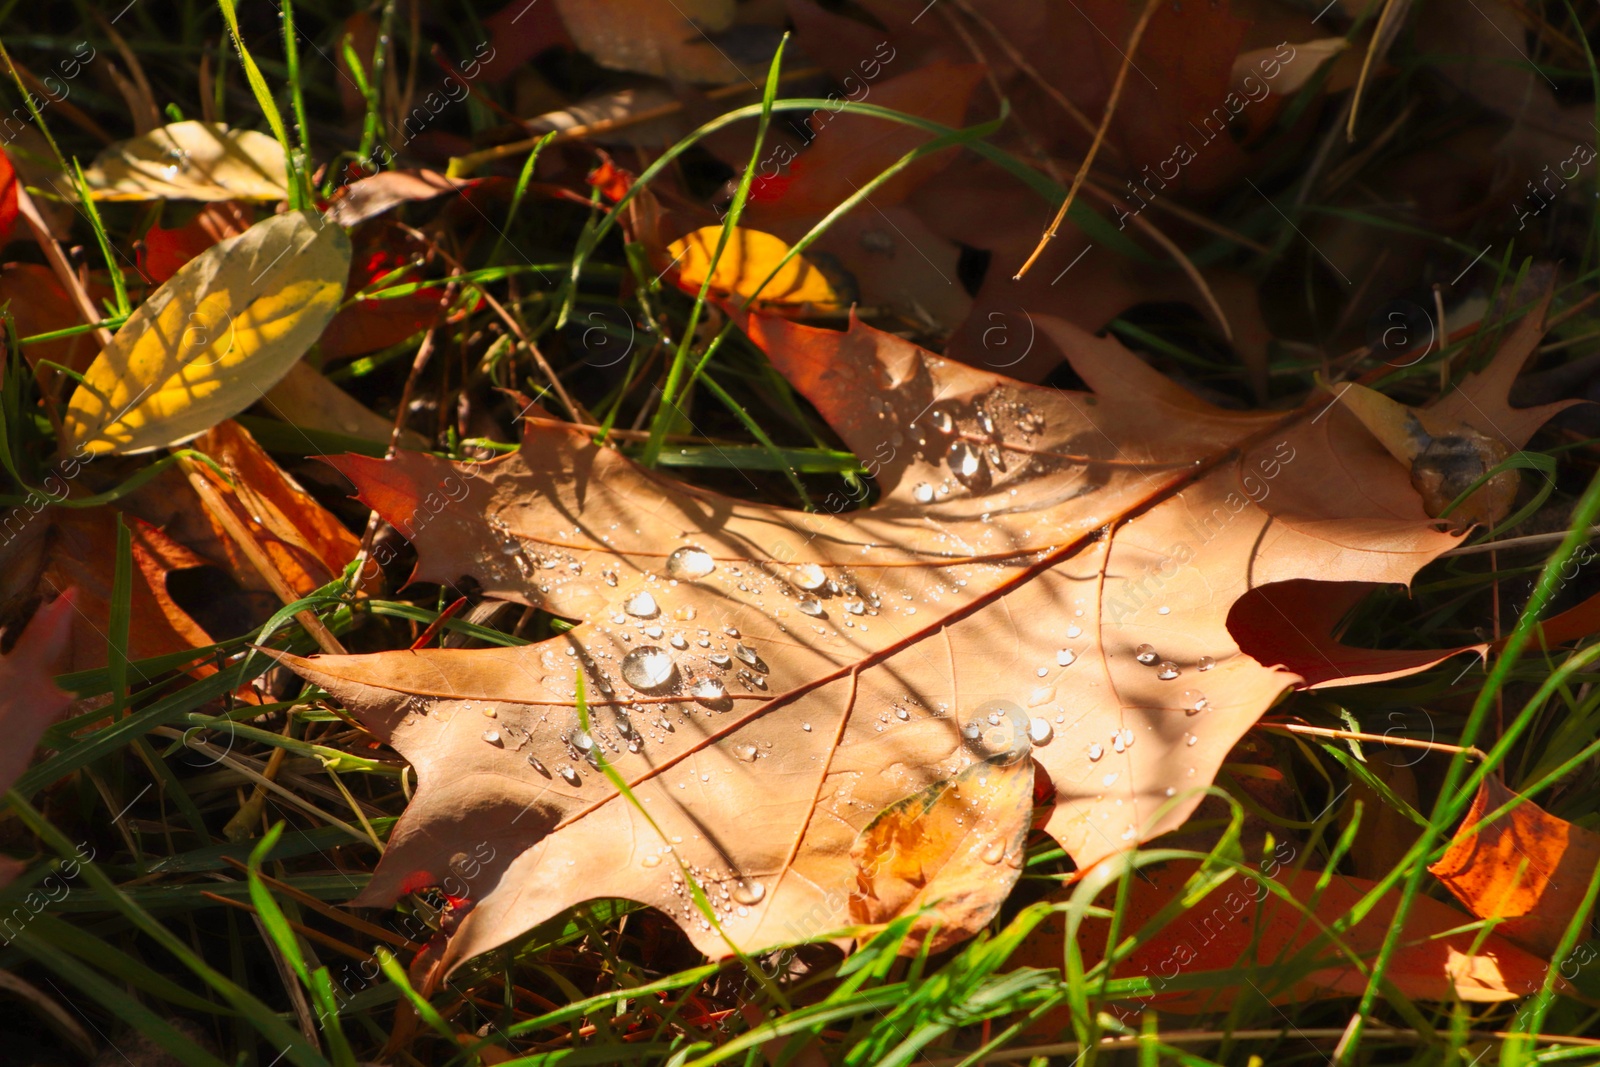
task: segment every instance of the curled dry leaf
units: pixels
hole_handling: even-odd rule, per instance
[[[403,203],[424,201],[472,187],[477,182],[453,180],[438,172],[425,168],[414,170],[394,170],[381,172],[343,186],[326,213],[326,219],[349,229],[380,215]]]
[[[185,119],[103,149],[84,176],[95,199],[124,200],[181,199],[208,201],[239,200],[278,201],[287,195],[287,165],[282,147],[273,137],[251,130],[232,130],[220,124]]]
[[[93,362],[70,400],[63,427],[62,448],[79,454],[136,453],[185,442],[255,402],[297,362],[332,318],[345,287],[351,248],[343,230],[308,213],[292,212],[259,222],[242,235],[216,244],[187,264],[142,303]]]
[[[65,712],[73,697],[55,685],[53,675],[64,663],[71,643],[75,592],[70,588],[36,611],[9,653],[0,657],[0,729],[6,740],[0,748],[0,791],[8,790],[25,769],[44,731]]]
[[[729,28],[735,15],[735,0],[681,0],[664,6],[651,0],[616,0],[602,5],[588,0],[556,0],[555,5],[567,30],[580,49],[602,67],[658,76],[677,82],[721,84],[744,80],[764,72],[743,73],[706,35]]]
[[[226,420],[199,437],[192,446],[211,457],[227,472],[232,485],[222,485],[214,470],[199,468],[199,475],[218,484],[219,496],[254,533],[278,573],[296,593],[306,595],[333,579],[358,552],[361,542],[272,459],[247,430],[232,420]],[[230,549],[235,547],[224,530],[218,529],[218,543]],[[244,570],[248,561],[238,560],[237,569]]]
[[[1182,981],[1202,972],[1254,966],[1260,968],[1252,985],[1272,1003],[1290,1003],[1322,997],[1361,995],[1369,979],[1349,956],[1370,964],[1382,945],[1394,918],[1395,894],[1387,894],[1364,918],[1342,934],[1338,943],[1350,954],[1328,943],[1311,955],[1301,955],[1377,884],[1366,879],[1322,872],[1285,869],[1282,861],[1270,858],[1262,867],[1298,904],[1284,900],[1259,876],[1236,876],[1191,904],[1115,967],[1115,977],[1147,977],[1154,994],[1133,1004],[1186,1015],[1226,1011],[1243,986],[1235,981],[1187,988]],[[1398,949],[1384,974],[1406,998],[1435,1001],[1499,1002],[1536,993],[1545,975],[1547,962],[1497,935],[1459,929],[1470,924],[1468,916],[1439,901],[1421,895],[1413,900]],[[1142,868],[1132,879],[1120,930],[1123,938],[1134,935],[1185,890],[1198,864],[1184,861]],[[1047,920],[1010,960],[1013,966],[1062,966],[1066,916],[1058,913]],[[1110,923],[1106,918],[1089,918],[1079,927],[1077,941],[1087,967],[1103,959]],[[1109,889],[1098,902],[1108,908],[1115,903]],[[1299,975],[1289,984],[1280,976]]]
[[[1343,52],[1350,43],[1343,37],[1326,37],[1295,43],[1292,47],[1295,61],[1281,69],[1282,76],[1273,84],[1276,92],[1283,95],[1292,94],[1305,85],[1324,63]],[[1232,70],[1232,89],[1249,97],[1254,92],[1254,85],[1265,72],[1277,69],[1283,53],[1276,46],[1243,52],[1235,59]]]
[[[1473,803],[1445,854],[1428,869],[1478,918],[1501,919],[1495,931],[1548,958],[1556,950],[1568,924],[1579,909],[1600,859],[1600,835],[1548,813],[1537,805],[1512,793],[1496,776],[1485,778]],[[1510,801],[1519,801],[1509,814],[1485,825],[1484,817]]]
[[[57,687],[52,675],[65,659],[72,635],[72,616],[74,609],[74,591],[69,589],[54,600],[38,609],[8,654],[0,656],[0,731],[4,732],[5,744],[0,747],[0,793],[10,788],[26,768],[43,733],[68,709],[73,696]],[[0,865],[0,888],[6,885],[22,872],[22,864],[7,857]]]
[[[844,334],[754,314],[743,321],[750,336],[868,466],[883,494],[870,508],[803,513],[730,499],[643,470],[577,428],[531,423],[519,453],[478,466],[418,454],[334,460],[367,502],[417,546],[419,581],[477,580],[486,593],[581,621],[573,631],[527,647],[284,658],[414,763],[419,785],[360,904],[379,905],[444,874],[462,845],[483,843],[495,856],[469,884],[476,902],[449,943],[445,965],[503,944],[566,907],[597,896],[627,897],[665,910],[707,954],[768,947],[885,917],[864,899],[859,858],[864,834],[913,842],[916,833],[877,822],[886,809],[948,784],[995,753],[986,739],[991,716],[1025,718],[1030,751],[1054,789],[1045,827],[1083,868],[1181,824],[1233,745],[1284,691],[1307,680],[1254,654],[1261,633],[1230,630],[1229,612],[1242,598],[1280,582],[1403,583],[1458,540],[1427,515],[1407,475],[1349,412],[1322,396],[1297,413],[1219,410],[1159,375],[1114,341],[1042,320],[1093,393],[1035,387],[955,363],[854,321]],[[1324,630],[1308,632],[1343,683],[1416,671],[1449,652],[1343,650]],[[1000,862],[945,915],[951,938],[971,931],[1018,875]],[[706,887],[722,931],[701,921],[678,863]],[[573,692],[575,671],[585,672],[591,723],[581,730]],[[601,755],[629,782],[637,809],[594,766]],[[1478,396],[1485,418],[1510,417],[1504,396]],[[884,884],[876,899],[919,900],[918,893]]]
[[[1397,461],[1406,467],[1429,515],[1441,516],[1453,503],[1509,457],[1510,449],[1493,433],[1483,433],[1465,422],[1448,421],[1423,410],[1409,408],[1374,390],[1353,382],[1339,387],[1339,400],[1355,414]],[[1509,514],[1521,482],[1515,468],[1499,471],[1472,491],[1449,516],[1460,529],[1481,524],[1492,525]]]
[[[753,297],[757,303],[791,306],[835,307],[840,301],[823,273],[801,254],[786,262],[767,285],[757,290],[791,249],[783,240],[770,234],[742,227],[735,227],[713,270],[712,262],[723,228],[719,226],[706,226],[667,246],[666,253],[671,261],[679,287],[696,294],[709,275],[711,292],[722,296]]]

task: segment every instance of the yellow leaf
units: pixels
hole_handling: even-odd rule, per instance
[[[87,453],[138,453],[187,441],[252,404],[281,379],[324,330],[345,290],[351,252],[344,230],[309,213],[292,212],[260,222],[241,235],[218,243],[184,266],[137,309],[90,366],[72,398],[64,421],[63,446]]]
[[[709,267],[723,228],[712,226],[701,228],[667,247],[676,265],[679,284],[687,290],[697,291],[709,273],[711,277],[711,289],[719,293],[740,296],[750,296],[789,250],[789,246],[778,237],[759,231],[736,227],[713,273]],[[802,256],[797,256],[786,264],[755,298],[762,304],[836,306],[839,298],[820,270]]]
[[[189,120],[173,123],[104,149],[84,175],[95,199],[120,200],[181,199],[211,201],[236,199],[274,201],[287,197],[287,170],[283,147],[272,137],[255,131],[230,129],[220,124]]]

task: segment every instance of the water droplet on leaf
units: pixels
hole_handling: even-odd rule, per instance
[[[666,569],[669,577],[680,580],[691,580],[703,577],[711,573],[715,568],[714,560],[708,552],[696,545],[685,545],[673,551],[667,558]]]

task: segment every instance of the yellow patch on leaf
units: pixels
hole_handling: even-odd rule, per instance
[[[860,832],[850,852],[856,866],[856,884],[850,900],[851,919],[865,925],[880,925],[924,907],[911,931],[914,942],[933,933],[932,951],[939,951],[964,939],[971,930],[984,927],[997,911],[1002,900],[990,890],[1004,866],[1007,875],[1021,868],[1032,807],[1033,767],[1025,740],[1020,749],[973,764],[952,778],[919,791],[884,809]]]
[[[345,287],[351,252],[344,230],[309,213],[288,213],[260,222],[238,237],[220,242],[184,266],[135,311],[90,366],[71,399],[63,424],[62,448],[86,454],[134,454],[187,441],[249,406],[280,380],[315,341],[334,314]]]
[[[777,236],[736,226],[713,271],[712,262],[723,228],[711,226],[702,228],[667,246],[676,266],[678,284],[689,292],[697,292],[709,274],[712,289],[716,294],[752,298],[760,304],[794,306],[800,305],[837,306],[839,301],[835,291],[819,269],[801,255],[790,259],[765,286],[761,284],[791,249]]]

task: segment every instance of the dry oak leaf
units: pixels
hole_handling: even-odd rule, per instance
[[[1444,855],[1428,869],[1478,918],[1502,919],[1494,931],[1548,958],[1557,948],[1575,913],[1579,910],[1600,859],[1600,835],[1568,822],[1511,792],[1496,776],[1485,777],[1472,805]],[[1483,818],[1513,800],[1520,801],[1508,814],[1486,825]]]
[[[283,658],[338,699],[417,768],[419,787],[359,905],[388,905],[406,889],[443,880],[459,853],[493,854],[467,883],[475,903],[450,942],[444,966],[506,943],[566,907],[606,895],[660,907],[709,955],[758,949],[843,929],[863,914],[858,839],[884,810],[1024,741],[1054,787],[1046,828],[1083,868],[1181,824],[1233,744],[1300,676],[1259,661],[1228,630],[1229,609],[1250,591],[1285,581],[1401,583],[1458,540],[1426,515],[1405,471],[1351,415],[1324,395],[1298,413],[1242,413],[1215,408],[1170,382],[1119,345],[1058,322],[1041,320],[1093,393],[1034,387],[956,363],[854,321],[844,334],[752,314],[744,325],[771,360],[869,466],[883,497],[850,514],[804,513],[727,498],[647,471],[573,427],[531,421],[520,452],[486,464],[460,464],[421,454],[332,460],[418,550],[417,580],[453,583],[470,575],[488,596],[539,606],[581,625],[529,647]],[[1351,651],[1372,673],[1333,671],[1343,683],[1415,671],[1449,653]],[[979,850],[995,905],[1018,877],[1005,847]],[[721,930],[696,912],[679,863],[705,886]],[[949,933],[970,933],[983,910],[965,897]],[[966,854],[946,848],[949,883],[967,887]],[[630,784],[637,808],[593,764],[599,754]],[[583,669],[591,729],[581,730],[573,680]],[[1507,415],[1504,397],[1477,396],[1486,418]],[[981,811],[982,787],[965,801]]]

